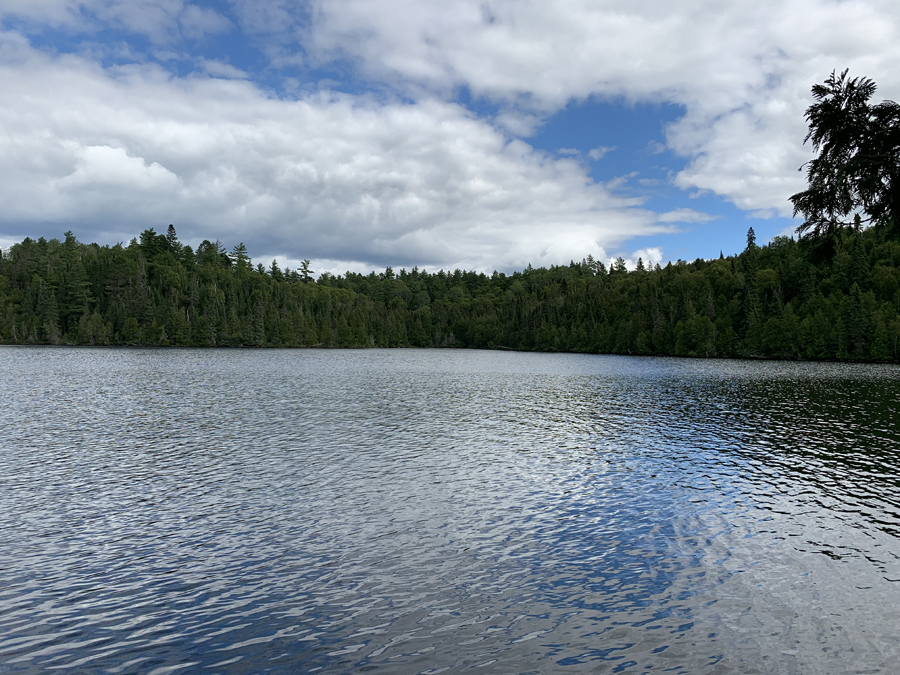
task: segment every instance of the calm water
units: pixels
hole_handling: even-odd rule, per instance
[[[456,673],[900,673],[900,370],[891,366],[736,362],[468,351],[245,351],[0,348],[0,672],[209,673]]]

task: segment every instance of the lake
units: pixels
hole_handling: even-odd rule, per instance
[[[0,672],[189,673],[895,673],[900,670],[900,368],[888,365],[727,361],[450,350],[226,350],[3,347],[0,358]]]

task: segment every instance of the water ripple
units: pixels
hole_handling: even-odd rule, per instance
[[[900,668],[900,472],[898,461],[898,368],[891,366],[701,361],[459,351],[245,351],[4,348],[0,352],[0,672],[216,673],[383,672],[754,672],[792,673],[897,672]]]

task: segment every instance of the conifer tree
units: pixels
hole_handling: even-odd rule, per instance
[[[891,229],[900,228],[900,105],[889,100],[873,106],[868,102],[878,88],[873,81],[865,77],[849,78],[847,69],[838,75],[833,71],[823,84],[815,84],[811,91],[816,102],[805,111],[809,129],[803,143],[810,141],[817,156],[806,164],[808,188],[790,198],[794,208],[794,215],[802,215],[805,220],[796,231],[814,240],[826,240],[831,248],[838,231],[859,229],[861,225],[875,225]]]

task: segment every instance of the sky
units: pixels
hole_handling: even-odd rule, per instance
[[[243,241],[254,261],[294,267],[307,258],[316,272],[397,268],[511,270],[594,259],[661,262],[738,253],[751,226],[761,243],[796,228],[788,198],[806,186],[801,167],[812,155],[803,113],[812,101],[809,89],[836,69],[875,79],[876,101],[900,98],[900,3],[892,0],[499,0],[0,0],[0,247],[28,236],[54,238],[71,229],[81,242],[125,243],[149,226],[163,233],[172,222],[184,244],[219,239],[228,249]]]

